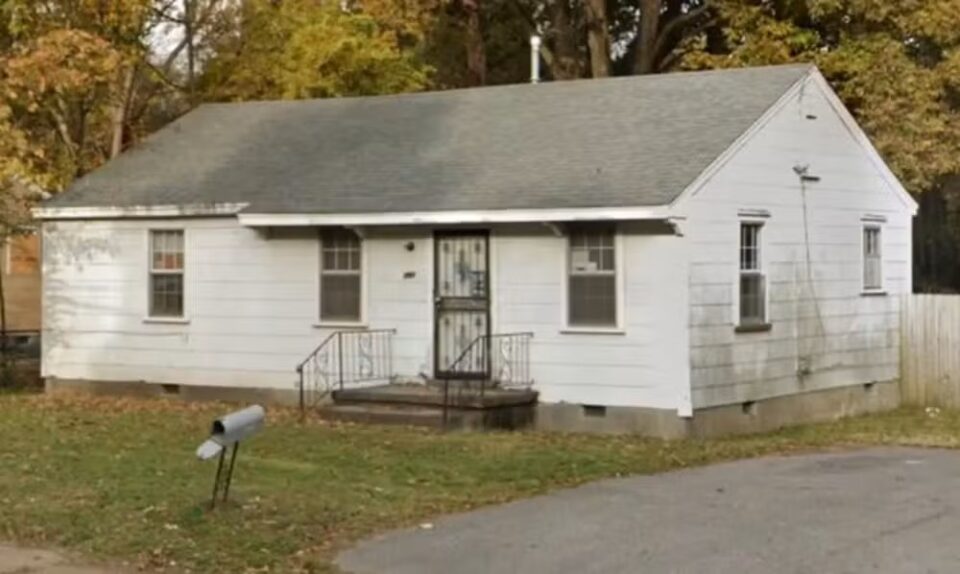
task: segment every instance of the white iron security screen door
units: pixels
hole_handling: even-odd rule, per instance
[[[490,330],[489,238],[487,231],[439,232],[435,232],[435,363],[434,368],[436,378],[485,378],[488,369],[486,352],[468,352],[470,345],[488,345]]]

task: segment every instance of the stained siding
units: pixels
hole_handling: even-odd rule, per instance
[[[690,369],[695,408],[730,404],[799,392],[898,378],[899,294],[911,291],[911,215],[831,107],[823,90],[811,79],[802,92],[794,97],[682,207],[687,218],[684,227],[691,242],[690,295]],[[763,333],[734,333],[737,320],[739,224],[741,211],[758,209],[770,211],[763,229],[763,257],[768,287],[768,315],[773,330]],[[884,284],[888,296],[862,296],[862,219],[866,214],[886,217],[882,235]],[[809,165],[809,172],[822,180],[805,184],[810,265],[807,273],[803,193],[795,165]],[[807,363],[810,374],[801,377],[797,372]]]
[[[57,222],[45,224],[43,376],[96,380],[142,380],[152,382],[206,385],[294,388],[294,366],[332,331],[317,327],[319,244],[315,230],[277,231],[267,235],[239,226],[234,219],[190,220],[180,221]],[[413,375],[428,369],[430,296],[428,255],[431,243],[427,232],[384,232],[365,239],[365,286],[368,290],[366,316],[370,328],[396,327],[395,356],[397,371]],[[168,324],[145,321],[147,302],[147,230],[162,227],[184,228],[186,232],[186,312],[190,324]],[[405,249],[412,241],[414,251]]]
[[[294,388],[294,366],[331,331],[316,328],[319,244],[314,230],[255,232],[226,218],[208,220],[49,223],[45,225],[44,292],[44,375],[71,379],[114,380],[206,385]],[[687,319],[685,250],[682,238],[625,228],[620,245],[624,302],[622,334],[564,333],[564,301],[566,241],[541,225],[494,228],[491,237],[493,324],[494,332],[533,331],[531,371],[543,401],[676,408],[689,399],[688,362],[686,340]],[[421,228],[366,230],[364,242],[367,325],[371,328],[395,328],[396,373],[409,378],[432,373],[433,265],[432,230]],[[186,229],[186,309],[190,324],[146,323],[147,287],[147,230],[159,227],[177,227]]]

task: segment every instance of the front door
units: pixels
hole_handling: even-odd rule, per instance
[[[452,232],[439,232],[435,233],[435,284],[435,376],[439,378],[483,378],[487,371],[485,346],[489,343],[486,337],[490,334],[489,235],[486,231]]]

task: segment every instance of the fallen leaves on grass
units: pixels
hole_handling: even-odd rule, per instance
[[[774,434],[709,441],[667,441],[637,437],[535,433],[440,434],[431,430],[327,423],[289,408],[269,408],[266,429],[241,449],[229,503],[212,512],[207,508],[215,466],[196,461],[193,452],[214,417],[237,407],[226,403],[190,403],[168,398],[148,400],[58,393],[49,396],[0,396],[0,534],[9,540],[66,547],[92,556],[124,559],[147,571],[330,572],[330,560],[337,550],[361,537],[393,527],[433,524],[433,516],[516,499],[601,478],[667,471],[740,458],[877,444],[960,447],[960,414],[939,410],[935,417],[919,409],[786,430]]]

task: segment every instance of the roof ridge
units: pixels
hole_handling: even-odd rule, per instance
[[[691,72],[662,75],[491,87],[479,89],[361,98],[209,105],[194,111],[142,141],[104,167],[82,177],[49,204],[62,207],[123,206],[211,203],[249,203],[253,209],[281,212],[356,212],[613,207],[667,205],[718,157],[778,99],[811,72],[809,64],[787,66]]]
[[[814,63],[792,63],[786,64],[691,70],[682,70],[671,72],[641,75],[635,74],[597,78],[578,78],[566,80],[543,81],[535,85],[529,82],[407,92],[384,94],[314,98],[205,102],[197,107],[234,107],[258,105],[264,107],[273,105],[280,106],[314,105],[321,102],[387,101],[395,99],[401,99],[460,95],[480,92],[561,88],[562,87],[580,87],[589,84],[602,83],[607,84],[631,82],[642,82],[650,84],[668,81],[694,80],[706,76],[769,72],[773,70],[788,70],[793,69],[807,71],[817,68]],[[803,74],[797,74],[799,79]]]

